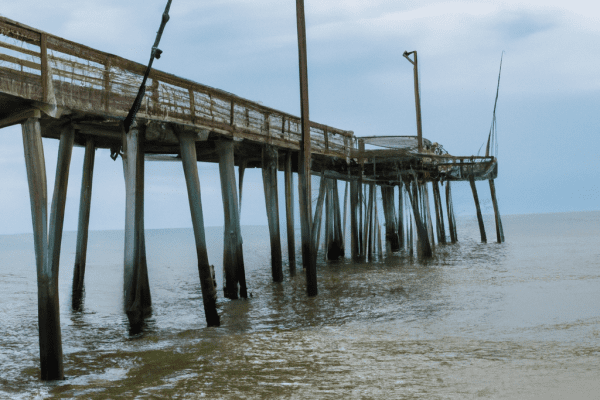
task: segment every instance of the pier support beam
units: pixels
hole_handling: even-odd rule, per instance
[[[322,174],[320,180],[319,193],[317,203],[313,220],[312,224],[311,241],[312,246],[311,251],[315,264],[317,256],[320,240],[321,223],[323,211],[323,206],[326,193],[327,185],[327,181],[324,177],[324,174]]]
[[[356,260],[360,258],[359,226],[358,221],[359,193],[360,188],[358,181],[354,180],[350,182],[350,221],[351,251],[351,255],[352,259]]]
[[[404,220],[404,193],[403,186],[404,186],[402,182],[400,182],[398,188],[399,195],[398,206],[397,232],[398,236],[399,244],[399,249],[405,247]]]
[[[61,134],[54,191],[52,204],[49,231],[47,227],[48,218],[47,209],[47,184],[41,130],[38,118],[28,118],[22,125],[22,130],[26,168],[29,188],[35,251],[38,286],[38,319],[41,369],[41,380],[57,380],[64,379],[58,291],[58,279],[59,261],[69,168],[74,138],[74,133],[71,127],[67,127]]]
[[[421,249],[422,256],[426,258],[431,258],[433,254],[431,245],[429,239],[426,225],[419,209],[419,199],[420,195],[416,178],[414,181],[407,183],[407,188],[410,192],[409,197],[412,206],[419,243],[418,244]]]
[[[455,217],[454,215],[451,191],[451,185],[450,181],[446,181],[446,204],[448,217],[449,229],[450,233],[451,243],[455,243],[458,241],[457,236]]]
[[[220,141],[216,143],[216,147],[219,157],[219,166],[222,196],[224,211],[224,236],[223,259],[223,267],[225,272],[224,293],[225,297],[231,299],[237,299],[238,295],[243,298],[247,298],[247,292],[245,276],[241,230],[238,200],[234,167],[234,145],[233,141]]]
[[[385,232],[386,250],[389,252],[396,252],[400,250],[400,241],[398,235],[399,230],[396,225],[396,215],[394,205],[394,187],[381,186],[383,208],[385,220]]]
[[[82,178],[77,236],[75,260],[72,289],[72,309],[77,311],[81,310],[84,287],[84,281],[87,251],[89,221],[91,201],[93,172],[95,157],[95,146],[92,138],[88,138],[86,142]]]
[[[469,179],[469,180],[472,191],[475,204],[476,208],[478,222],[480,231],[481,241],[482,243],[486,243],[487,241],[485,229],[481,211],[477,192],[474,179],[472,176]]]
[[[432,184],[436,217],[436,227],[438,238],[438,243],[446,243],[445,229],[444,222],[443,210],[439,188],[438,182],[433,180]]]
[[[139,130],[136,126],[132,126],[129,132],[125,135],[124,158],[124,163],[126,191],[125,241],[124,252],[124,307],[129,320],[131,333],[136,333],[141,330],[144,317],[150,314],[151,306],[150,289],[149,289],[145,251],[144,218],[144,152],[142,139]]]
[[[200,185],[198,173],[195,140],[195,135],[183,132],[178,135],[179,137],[182,162],[187,188],[198,259],[198,265],[205,315],[208,326],[220,326],[220,319],[216,307],[216,300],[217,294],[212,274],[211,267],[208,261],[201,200]]]
[[[288,259],[290,275],[294,276],[296,271],[295,244],[294,207],[293,209],[294,201],[293,179],[292,166],[292,151],[287,151],[285,158],[285,190],[286,212],[286,225],[288,249]]]
[[[342,237],[341,218],[339,204],[339,196],[336,179],[327,179],[327,198],[326,207],[327,241],[326,239],[327,246],[326,250],[327,254],[327,259],[332,260],[336,260],[344,255],[344,251]]]
[[[274,282],[283,282],[282,263],[282,255],[280,237],[278,200],[277,180],[278,158],[277,149],[267,145],[263,149],[263,163],[262,172],[267,216],[270,235],[271,256],[272,276]]]
[[[492,200],[494,209],[496,230],[497,242],[501,243],[505,241],[504,237],[503,228],[497,201],[494,180],[490,178],[489,182]]]

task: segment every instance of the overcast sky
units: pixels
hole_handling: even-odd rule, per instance
[[[310,109],[311,120],[354,131],[357,136],[416,134],[411,65],[401,56],[404,51],[418,50],[419,56],[424,137],[442,144],[453,155],[475,155],[487,138],[492,116],[501,51],[505,51],[497,113],[499,152],[499,176],[496,182],[502,214],[600,210],[600,159],[597,153],[600,142],[600,6],[590,1],[477,1],[305,1],[306,12]],[[164,54],[153,67],[298,115],[299,103],[295,1],[260,0],[174,0],[161,45]],[[116,0],[2,0],[1,15],[94,48],[146,64],[166,1]],[[30,232],[31,223],[20,127],[4,128],[3,145],[0,149],[0,206],[4,213],[0,233]],[[147,163],[146,228],[190,227],[189,207],[180,163]],[[110,160],[107,151],[97,151],[90,229],[124,229],[124,186],[121,163]],[[214,165],[199,164],[206,225],[222,225],[223,218],[218,171]],[[247,171],[242,224],[266,224],[260,171]],[[65,225],[66,230],[76,230],[83,150],[76,147],[72,159]],[[454,184],[456,213],[475,215],[468,183]],[[44,140],[50,195],[53,187],[58,141]],[[478,184],[485,212],[492,213],[487,183]]]

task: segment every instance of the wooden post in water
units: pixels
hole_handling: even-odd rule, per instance
[[[451,240],[451,243],[456,243],[457,239],[456,224],[453,209],[452,199],[451,192],[451,186],[450,181],[446,181],[446,203],[448,218],[449,228]]]
[[[400,250],[400,241],[398,235],[399,230],[396,225],[396,216],[394,204],[394,187],[381,186],[382,198],[382,202],[385,220],[385,229],[386,249],[387,251],[396,252]],[[400,197],[402,194],[400,191]]]
[[[298,43],[299,65],[301,108],[301,136],[298,167],[299,175],[299,186],[300,212],[302,236],[302,255],[304,267],[306,271],[307,291],[308,296],[316,296],[318,293],[316,267],[316,255],[311,254],[311,250],[313,246],[311,242],[312,226],[311,215],[312,217],[311,196],[311,146],[309,112],[308,80],[307,67],[306,35],[304,5],[304,0],[296,0],[297,30]]]
[[[85,153],[84,158],[81,189],[76,249],[72,289],[72,309],[77,311],[81,310],[84,287],[84,281],[87,251],[88,234],[92,189],[93,172],[95,156],[95,146],[92,138],[88,138],[86,141]]]
[[[490,178],[489,182],[491,194],[495,215],[496,230],[497,242],[501,243],[505,241],[504,236],[502,224],[499,210],[496,195],[494,180]]]
[[[225,297],[231,299],[237,299],[238,295],[243,298],[247,298],[247,293],[244,264],[242,240],[238,199],[235,177],[234,162],[234,145],[233,141],[225,140],[216,142],[216,149],[219,156],[219,166],[222,196],[224,211],[224,236],[223,259],[223,267],[225,272],[224,293]]]
[[[286,226],[288,246],[288,257],[290,274],[294,277],[296,270],[295,245],[294,208],[293,210],[294,200],[292,164],[292,151],[287,151],[285,159],[285,190],[286,212]]]
[[[344,257],[345,252],[344,235],[343,237],[342,220],[340,207],[339,200],[338,183],[337,179],[332,179],[333,193],[333,200],[334,222],[334,238],[337,250],[336,249],[337,258]]]
[[[418,184],[416,179],[411,183],[407,183],[407,189],[412,186],[411,192],[409,198],[411,202],[419,242],[418,244],[421,248],[422,253],[422,257],[429,258],[433,256],[432,249],[429,239],[426,225],[419,209],[419,196]]]
[[[435,246],[435,240],[431,215],[430,204],[428,192],[428,187],[427,182],[424,182],[422,191],[423,195],[423,201],[426,218],[426,221],[429,238],[432,248],[436,247]]]
[[[346,236],[347,208],[347,204],[349,188],[349,182],[347,181],[345,182],[344,199],[344,204],[342,212],[342,219],[343,223],[342,228],[342,247],[345,253]]]
[[[272,276],[274,282],[283,282],[282,263],[282,255],[280,237],[279,219],[278,196],[277,181],[278,159],[277,150],[271,146],[267,145],[263,148],[263,165],[262,170],[266,207],[270,236],[271,256]]]
[[[336,260],[344,255],[340,212],[339,203],[339,194],[337,188],[337,179],[328,179],[326,213],[328,222],[327,257],[330,260]]]
[[[358,181],[354,180],[350,182],[350,224],[351,246],[351,255],[352,259],[357,260],[360,256],[360,251],[359,230],[360,230],[358,218],[359,196],[360,187]]]
[[[405,239],[404,230],[404,196],[403,185],[401,181],[398,186],[399,191],[398,214],[398,224],[397,228],[399,244],[399,248],[404,248]]]
[[[359,232],[358,236],[360,257],[364,258],[366,254],[366,242],[365,231],[366,221],[363,220],[366,219],[366,213],[363,219],[363,209],[366,208],[366,203],[364,193],[364,187],[363,183],[364,173],[364,157],[361,155],[358,159],[360,166],[358,186],[359,190],[358,189],[359,196],[358,200],[359,224]],[[363,153],[365,150],[364,140],[359,139],[358,142],[359,154]]]
[[[469,179],[470,184],[472,191],[475,204],[477,213],[477,217],[479,225],[481,240],[482,243],[486,243],[487,241],[485,230],[478,197],[476,188],[474,178],[472,175]]]
[[[436,215],[436,223],[438,238],[438,243],[446,243],[445,231],[443,211],[438,183],[438,181],[432,181],[433,194],[434,198],[434,203]]]
[[[372,261],[373,257],[373,249],[374,239],[373,235],[374,233],[373,224],[374,220],[373,216],[374,200],[374,184],[368,184],[367,186],[369,190],[368,197],[368,205],[366,222],[365,227],[365,239],[366,249],[365,253],[369,261]]]
[[[126,194],[125,236],[124,255],[124,307],[129,321],[131,333],[138,333],[142,328],[144,316],[148,314],[150,309],[150,292],[147,277],[145,254],[143,213],[144,203],[144,153],[141,135],[137,126],[133,125],[125,136],[124,159]]]
[[[208,326],[220,326],[220,319],[216,307],[216,300],[217,294],[207,254],[201,199],[200,186],[197,164],[197,159],[195,141],[195,135],[187,132],[183,132],[178,135],[180,143],[181,156],[188,194],[189,201],[198,259],[198,265],[205,315]]]
[[[312,223],[311,242],[314,245],[310,252],[312,253],[316,264],[316,260],[319,244],[321,223],[323,206],[324,201],[326,192],[327,184],[327,180],[324,176],[322,173],[320,181],[319,192],[314,218]]]
[[[246,160],[242,159],[239,164],[238,168],[239,180],[239,213],[241,216],[242,202],[242,198],[243,182],[244,174],[246,166]]]
[[[38,318],[41,376],[41,380],[57,380],[64,379],[62,354],[62,346],[60,324],[60,313],[58,293],[58,263],[54,263],[51,259],[56,251],[60,252],[60,239],[56,244],[57,232],[58,227],[62,236],[62,218],[64,214],[64,201],[62,201],[62,215],[57,215],[61,210],[61,200],[66,199],[66,187],[68,175],[68,168],[73,141],[73,134],[71,129],[62,132],[57,168],[57,177],[52,207],[53,213],[51,230],[50,234],[54,236],[51,253],[48,247],[48,235],[47,184],[41,130],[38,118],[28,118],[22,125],[22,131],[25,161],[29,188],[38,286]]]

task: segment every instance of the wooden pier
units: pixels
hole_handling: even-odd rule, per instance
[[[225,275],[224,296],[230,299],[247,298],[240,220],[244,169],[261,167],[270,236],[272,277],[275,282],[283,282],[283,265],[280,238],[277,171],[285,172],[285,205],[290,275],[301,263],[307,270],[307,295],[317,295],[316,260],[321,229],[325,234],[325,253],[329,260],[345,257],[376,259],[384,256],[382,241],[387,252],[405,251],[423,257],[434,257],[435,245],[447,242],[444,218],[448,218],[449,242],[458,242],[450,187],[452,181],[469,181],[473,191],[483,243],[486,239],[474,181],[489,180],[494,208],[498,243],[504,240],[494,185],[498,161],[493,157],[451,156],[441,146],[422,137],[420,126],[417,136],[356,136],[351,132],[308,120],[308,102],[301,118],[158,70],[151,70],[142,106],[130,131],[126,134],[122,124],[137,94],[146,66],[78,44],[0,17],[0,128],[21,123],[32,213],[38,286],[41,375],[44,380],[63,379],[58,290],[59,257],[72,146],[85,147],[76,254],[73,279],[73,309],[80,308],[84,282],[95,148],[111,149],[112,157],[122,157],[126,187],[126,213],[124,266],[124,308],[133,332],[141,329],[145,317],[151,312],[151,295],[146,262],[144,232],[144,165],[147,160],[181,161],[187,187],[198,258],[198,267],[207,326],[219,326],[220,320],[216,306],[217,292],[213,270],[207,255],[197,161],[219,163],[225,221],[223,266]],[[54,192],[49,213],[42,137],[60,140]],[[302,234],[302,260],[295,260],[294,218],[294,173],[298,173]],[[310,200],[310,174],[321,176],[319,194],[313,215]],[[385,222],[383,230],[377,217],[377,193],[380,189]],[[338,191],[338,181],[346,182],[342,208]],[[350,237],[350,249],[345,248],[346,231]],[[234,166],[239,167],[239,183],[235,177]],[[436,211],[430,211],[430,192]],[[443,210],[442,191],[447,209]]]

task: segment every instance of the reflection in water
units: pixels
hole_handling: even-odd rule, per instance
[[[37,302],[32,239],[30,235],[0,236],[0,316],[0,397],[129,398],[135,397],[222,398],[267,398],[281,396],[293,398],[529,398],[579,394],[583,398],[593,398],[599,388],[595,386],[600,348],[600,256],[596,245],[600,236],[600,213],[505,217],[506,244],[479,244],[476,219],[459,220],[459,245],[437,245],[434,259],[424,263],[399,253],[373,263],[345,261],[326,263],[319,257],[319,297],[306,297],[304,273],[289,276],[280,284],[271,282],[267,227],[245,227],[243,231],[248,287],[253,296],[247,300],[219,300],[222,327],[205,328],[192,230],[148,230],[148,261],[154,311],[141,335],[128,336],[126,317],[122,311],[122,232],[91,232],[84,301],[80,311],[71,310],[70,297],[75,233],[66,233],[61,258],[60,295],[66,382],[43,383],[38,380]],[[208,228],[209,259],[220,269],[222,228]]]

